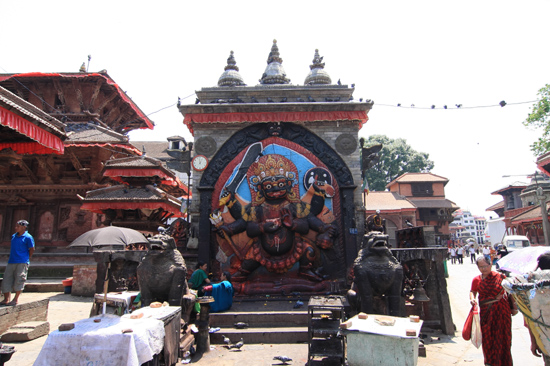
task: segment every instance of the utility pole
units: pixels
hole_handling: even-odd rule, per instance
[[[550,245],[550,223],[548,219],[547,201],[543,191],[543,187],[538,187],[536,191],[536,196],[540,204],[542,220],[543,232],[546,247]]]

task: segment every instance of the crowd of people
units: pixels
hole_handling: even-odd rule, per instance
[[[452,264],[463,264],[464,257],[470,257],[473,264],[475,262],[476,254],[479,254],[477,249],[473,244],[451,243],[448,247],[448,258]]]
[[[463,264],[464,257],[470,257],[471,264],[476,263],[476,257],[481,254],[488,261],[493,264],[501,258],[508,254],[508,251],[505,245],[499,244],[494,247],[488,244],[478,245],[471,243],[450,243],[448,246],[448,260],[450,260],[451,264]]]

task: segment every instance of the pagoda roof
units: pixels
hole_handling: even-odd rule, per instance
[[[189,194],[188,187],[180,181],[178,177],[159,160],[151,157],[142,155],[106,161],[104,166],[103,175],[109,177],[114,180],[123,183],[132,178],[141,178],[145,179],[150,178],[152,184],[158,176],[158,183],[164,185],[163,189],[168,189],[172,194],[183,195]]]
[[[525,211],[511,218],[510,221],[513,224],[518,224],[522,223],[538,221],[542,221],[542,216],[541,207],[542,206],[538,205],[536,206],[532,206],[532,208],[528,209]],[[547,211],[550,204],[550,203],[547,203]]]
[[[545,173],[546,175],[550,176],[550,152],[544,154],[537,157],[537,159],[536,163],[539,169]]]
[[[67,137],[64,124],[6,89],[0,86],[0,150],[8,148],[19,154],[63,154],[64,150],[63,140]]]
[[[491,193],[493,195],[502,195],[502,193],[504,193],[508,191],[520,191],[526,188],[529,185],[526,183],[517,181],[515,182],[497,190]]]
[[[79,148],[94,147],[116,148],[129,151],[133,155],[141,155],[141,151],[128,142],[128,137],[118,133],[108,128],[103,127],[92,122],[87,122],[83,123],[66,123],[67,134],[68,138],[65,142],[65,147],[75,147]]]
[[[99,119],[111,128],[120,132],[125,132],[137,129],[154,129],[154,124],[104,70],[97,73],[80,72],[76,73],[44,73],[38,72],[7,74],[0,74],[0,84],[12,92],[19,90],[23,97],[28,100],[30,92],[25,88],[21,88],[20,84],[49,81],[53,84],[49,87],[59,93],[63,91],[60,82],[75,80],[89,83],[90,94],[92,100],[79,100],[81,110],[75,116],[75,111],[52,111],[50,115],[68,118],[74,120],[86,114]],[[98,106],[98,100],[96,96],[101,92],[106,95],[105,102]],[[82,91],[85,87],[78,87],[77,97],[82,99]],[[67,98],[68,93],[64,93],[64,97]],[[92,105],[85,106],[88,102]],[[74,91],[75,86],[71,85]],[[94,112],[94,108],[99,109]]]
[[[386,189],[398,183],[417,183],[430,182],[435,183],[439,182],[445,185],[450,181],[446,178],[436,175],[432,173],[413,173],[407,172],[398,177],[391,182],[386,185]]]
[[[444,208],[459,209],[459,206],[458,206],[453,202],[447,199],[414,199],[410,197],[409,198],[409,199],[416,207],[421,208]]]
[[[22,99],[8,90],[0,86],[0,102],[4,105],[6,105],[33,120],[43,128],[61,137],[65,138],[65,124],[28,102]]]
[[[505,204],[504,200],[501,201],[487,208],[486,211],[493,211],[500,210],[500,209],[504,210],[505,206]]]
[[[164,170],[168,173],[172,175],[174,174],[164,168],[161,161],[157,159],[147,156],[143,155],[139,157],[132,157],[116,159],[110,160],[105,163],[105,169],[120,168],[125,168],[132,169],[136,167],[144,168],[156,168]]]
[[[170,156],[167,151],[168,151],[168,143],[165,141],[131,141],[130,143],[143,152],[143,148],[144,149],[146,156],[161,160],[165,160],[171,157]]]
[[[81,209],[99,213],[103,212],[108,209],[148,209],[152,210],[161,209],[171,213],[177,217],[182,217],[181,208],[181,201],[175,197],[152,185],[147,185],[143,187],[131,187],[124,184],[88,191],[85,198],[81,197],[82,203]]]
[[[66,123],[67,127],[66,128],[69,137],[67,142],[76,143],[80,142],[85,143],[101,142],[122,143],[128,143],[129,141],[128,137],[122,134],[116,132],[108,128],[103,127],[93,122],[86,122],[82,123]]]
[[[376,191],[368,193],[366,200],[367,212],[379,210],[384,211],[415,211],[416,207],[406,197],[394,192],[382,191]]]

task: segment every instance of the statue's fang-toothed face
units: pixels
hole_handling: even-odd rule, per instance
[[[383,253],[388,251],[389,250],[388,245],[388,235],[384,234],[382,235],[374,235],[370,237],[367,243],[367,250],[374,253]]]
[[[267,199],[278,199],[286,197],[290,190],[292,186],[292,181],[283,176],[278,175],[264,178],[261,182],[260,186],[265,198]]]

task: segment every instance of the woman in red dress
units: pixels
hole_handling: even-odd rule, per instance
[[[513,303],[514,310],[511,309],[510,303],[501,285],[502,280],[506,278],[503,274],[493,271],[490,263],[486,261],[485,257],[481,256],[475,261],[481,274],[473,279],[470,295],[470,302],[472,305],[477,304],[476,298],[479,294],[480,315],[482,338],[482,346],[485,365],[494,366],[512,366],[513,364],[511,353],[511,315],[517,314],[517,304]]]

